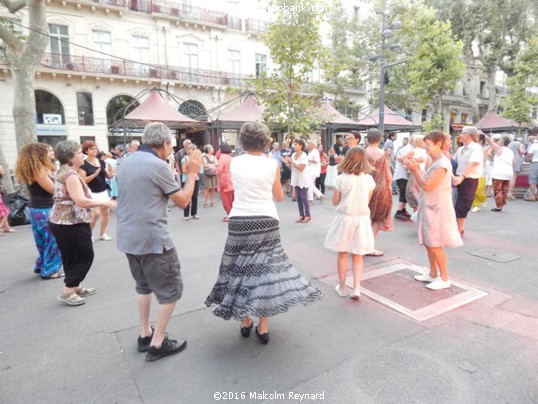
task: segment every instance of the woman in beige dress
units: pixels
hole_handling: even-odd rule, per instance
[[[429,273],[415,276],[416,281],[428,282],[426,287],[433,290],[447,289],[451,286],[447,271],[447,259],[443,247],[455,248],[463,244],[458,230],[454,208],[451,197],[452,175],[452,168],[451,163],[444,155],[442,150],[446,137],[442,131],[432,131],[424,138],[427,151],[432,161],[425,175],[420,171],[418,162],[409,159],[404,162],[408,169],[413,173],[418,184],[421,189],[418,205],[418,239],[420,244],[424,245],[427,251],[430,264]]]

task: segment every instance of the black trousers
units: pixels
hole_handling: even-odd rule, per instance
[[[65,275],[65,286],[69,288],[78,287],[85,278],[90,269],[94,259],[94,254],[91,229],[89,223],[83,223],[72,225],[61,225],[50,223],[49,226],[52,233],[56,239],[62,258]]]
[[[194,216],[197,214],[198,197],[199,189],[199,180],[196,180],[194,186],[194,190],[189,204],[184,210],[184,217],[190,217],[191,215]],[[182,188],[183,188],[185,184],[183,181],[181,184]]]
[[[325,185],[326,173],[321,173],[319,177],[317,177],[315,181],[315,185],[321,192],[321,193],[325,194]]]

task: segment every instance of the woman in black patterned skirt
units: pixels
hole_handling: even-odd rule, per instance
[[[299,303],[307,304],[321,298],[321,292],[300,275],[291,264],[281,245],[279,230],[279,219],[274,201],[283,201],[283,193],[280,180],[280,171],[275,160],[267,158],[264,153],[270,144],[269,132],[265,124],[254,122],[247,122],[242,126],[239,137],[240,142],[246,153],[232,160],[230,169],[235,192],[235,197],[229,217],[228,235],[216,283],[206,300],[205,305],[218,304],[213,314],[227,320],[231,318],[241,321],[240,331],[243,337],[249,337],[253,324],[252,316],[260,318],[255,332],[262,344],[267,344],[269,340],[268,317],[285,312],[292,306]]]

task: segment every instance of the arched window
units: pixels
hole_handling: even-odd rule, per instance
[[[178,109],[179,112],[193,119],[204,121],[208,120],[207,111],[203,104],[198,101],[194,100],[187,100],[180,105]]]
[[[80,92],[77,95],[78,122],[82,126],[93,126],[94,124],[93,104],[92,99],[92,93]]]
[[[55,95],[45,90],[35,90],[36,112],[37,124],[53,124],[60,125],[65,124],[65,117],[63,105]]]
[[[132,97],[128,95],[120,95],[111,99],[107,105],[106,111],[107,117],[107,125],[110,126],[115,122],[119,120],[139,106],[139,102]]]

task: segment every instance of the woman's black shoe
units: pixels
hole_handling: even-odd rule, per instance
[[[269,342],[269,331],[263,334],[260,334],[258,331],[258,325],[255,330],[258,337],[261,343],[265,345],[266,344]]]
[[[251,330],[253,326],[253,320],[251,320],[250,326],[246,327],[240,327],[241,334],[244,338],[248,338],[250,335]]]

